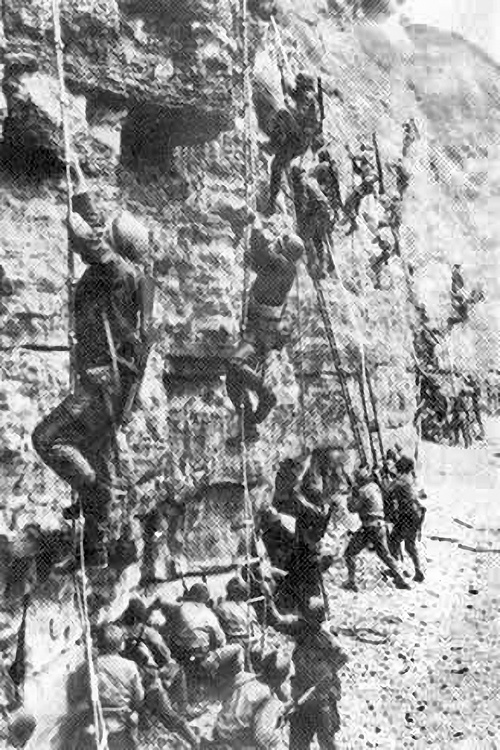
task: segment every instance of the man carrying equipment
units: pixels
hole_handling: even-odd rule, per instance
[[[186,677],[183,668],[172,658],[169,648],[158,631],[148,624],[148,610],[140,599],[134,598],[130,602],[121,622],[125,632],[125,643],[123,653],[126,658],[137,664],[144,689],[144,704],[151,714],[159,719],[166,728],[177,733],[192,747],[198,747],[198,738],[189,725],[186,717],[188,713]]]
[[[314,250],[314,256],[309,258],[310,273],[319,278],[324,278],[326,268],[329,272],[333,272],[334,268],[329,245],[332,226],[329,203],[327,198],[316,181],[306,177],[304,170],[298,166],[293,166],[290,171],[290,178],[293,194],[297,224],[297,232],[304,242]]]
[[[339,218],[340,212],[343,208],[343,204],[340,189],[339,177],[337,164],[327,149],[322,149],[318,154],[318,164],[313,170],[312,174],[318,183],[325,196],[327,197],[334,215],[334,221],[337,222]]]
[[[410,589],[409,585],[404,579],[389,551],[387,540],[384,505],[381,489],[373,479],[373,475],[368,466],[362,465],[355,473],[351,497],[348,503],[348,511],[359,514],[362,525],[351,537],[344,554],[348,571],[348,580],[344,586],[348,590],[357,591],[355,576],[356,567],[355,560],[358,554],[371,545],[379,558],[389,569],[397,588],[404,589]]]
[[[216,750],[278,750],[281,745],[280,719],[283,713],[283,705],[277,695],[290,670],[289,660],[275,650],[264,657],[259,675],[241,670],[241,666],[236,659],[226,670],[226,676],[230,678],[230,683],[224,691],[227,696],[223,701],[214,729],[214,741],[208,746]]]
[[[82,173],[78,166],[77,181],[69,227],[70,243],[88,268],[76,284],[74,299],[76,389],[36,427],[32,436],[34,448],[45,463],[78,492],[86,523],[84,544],[87,564],[105,567],[107,563],[107,510],[118,487],[110,457],[114,431],[118,428],[123,412],[139,374],[144,332],[142,285],[139,271],[121,255],[138,258],[148,250],[150,237],[148,231],[127,213],[115,217],[108,227],[103,227],[91,204]],[[66,517],[74,519],[79,509],[78,505],[67,510]]]
[[[294,615],[280,615],[271,598],[269,598],[270,624],[278,631],[292,637],[296,641],[292,657],[295,672],[292,683],[292,698],[296,706],[290,717],[290,750],[308,750],[316,734],[320,750],[336,750],[335,734],[340,730],[340,719],[338,711],[338,702],[341,697],[341,686],[338,673],[349,659],[333,636],[324,626],[326,615],[324,606],[320,599],[311,599],[300,616]]]
[[[108,750],[138,750],[137,736],[138,714],[143,704],[144,692],[137,664],[121,655],[124,643],[124,637],[121,629],[114,624],[100,627],[95,634],[98,652],[95,664],[99,696],[108,735]],[[95,736],[92,731],[91,690],[89,679],[88,667],[85,662],[71,675],[68,684],[68,701],[72,709],[72,720],[74,731],[72,739],[72,747],[90,750],[95,744]]]
[[[285,329],[283,317],[288,295],[294,284],[297,272],[296,265],[304,251],[303,241],[295,234],[285,234],[273,243],[272,236],[260,226],[254,226],[251,233],[249,263],[257,274],[250,292],[246,326],[242,341],[228,365],[226,383],[227,393],[238,412],[244,407],[245,440],[252,441],[259,439],[256,425],[264,421],[276,404],[276,398],[273,392],[264,385],[263,378],[256,369],[264,366],[267,356],[273,349],[280,350],[285,342]],[[255,411],[248,392],[254,392],[259,399]]]
[[[353,173],[356,178],[358,178],[358,183],[346,199],[344,205],[345,221],[350,221],[350,226],[346,234],[352,234],[358,227],[357,221],[362,201],[366,197],[374,193],[375,187],[379,180],[377,170],[368,155],[373,150],[367,146],[361,146],[361,152],[358,156],[353,154],[348,145],[346,145],[346,149],[351,160]]]
[[[395,464],[396,480],[388,487],[386,501],[388,520],[394,523],[392,531],[389,537],[389,548],[393,556],[397,559],[400,554],[401,543],[404,543],[407,552],[414,565],[415,571],[414,580],[421,583],[424,579],[417,544],[421,531],[426,512],[419,499],[415,485],[415,463],[412,458],[402,455]]]
[[[277,112],[272,128],[269,145],[269,149],[275,154],[271,164],[270,190],[267,214],[272,215],[276,208],[276,201],[280,190],[282,174],[289,166],[293,159],[304,155],[310,147],[316,151],[322,144],[322,119],[315,78],[309,73],[302,72],[297,75],[294,89],[283,81],[288,96],[287,107]]]

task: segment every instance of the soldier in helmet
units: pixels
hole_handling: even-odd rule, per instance
[[[314,169],[312,173],[329,202],[334,216],[334,221],[337,222],[343,205],[340,189],[338,167],[336,162],[327,149],[322,149],[318,154],[318,164]]]
[[[348,573],[348,579],[344,587],[349,590],[357,591],[355,576],[356,566],[355,559],[365,548],[371,545],[379,558],[387,566],[397,588],[404,589],[409,589],[410,587],[403,577],[390,553],[388,546],[383,497],[379,485],[374,481],[372,472],[366,464],[356,469],[352,491],[352,495],[348,503],[348,511],[359,514],[362,526],[352,535],[345,551],[345,557]]]
[[[270,624],[278,631],[292,637],[295,643],[292,658],[295,672],[292,681],[292,698],[295,705],[290,718],[290,750],[308,750],[316,735],[320,750],[336,750],[337,746],[335,736],[340,728],[340,718],[338,708],[338,703],[341,697],[341,685],[338,673],[348,662],[348,657],[337,640],[325,626],[326,612],[322,601],[313,597],[308,601],[299,615],[291,614],[283,615],[279,613],[270,596],[268,602]]]
[[[345,147],[351,160],[353,174],[357,182],[352,191],[345,201],[344,206],[345,220],[350,222],[347,234],[353,233],[358,227],[357,221],[361,204],[364,198],[374,193],[378,180],[378,174],[372,158],[372,149],[368,146],[361,145],[360,154],[353,154],[348,145]]]
[[[310,272],[320,278],[324,278],[326,269],[331,273],[334,269],[329,243],[332,224],[329,202],[327,198],[316,181],[306,177],[305,172],[301,167],[294,165],[290,171],[290,179],[293,193],[298,233],[304,241],[314,252],[310,254],[309,262]]]
[[[264,383],[263,377],[257,372],[257,368],[263,365],[269,353],[274,349],[280,350],[284,345],[286,332],[283,317],[289,293],[295,281],[297,271],[296,266],[304,251],[304,244],[296,234],[286,234],[273,241],[272,235],[259,224],[255,224],[251,232],[249,264],[257,274],[250,292],[246,326],[243,339],[233,356],[227,370],[226,386],[228,395],[238,412],[243,408],[244,413],[245,439],[249,441],[258,439],[257,425],[265,420],[276,403],[276,396]],[[258,405],[254,411],[249,392],[255,393],[258,398]]]
[[[322,120],[315,79],[312,75],[302,72],[297,75],[294,88],[289,87],[284,81],[284,88],[289,90],[288,104],[287,108],[278,111],[274,120],[270,138],[269,147],[274,154],[271,166],[270,188],[269,201],[267,211],[269,215],[275,212],[277,198],[280,190],[282,174],[289,166],[293,159],[304,155],[310,147],[316,151],[322,144]]]
[[[113,433],[120,421],[121,415],[137,376],[144,331],[144,321],[141,276],[137,268],[122,256],[139,258],[148,248],[150,236],[147,230],[128,214],[113,218],[109,225],[104,224],[93,209],[81,170],[76,163],[76,182],[72,214],[69,220],[70,241],[87,268],[77,283],[74,296],[76,390],[37,425],[32,436],[34,448],[46,464],[78,493],[85,517],[85,550],[88,565],[107,566],[107,509],[120,487],[111,460]],[[74,517],[79,507],[71,506],[65,513],[66,517]]]

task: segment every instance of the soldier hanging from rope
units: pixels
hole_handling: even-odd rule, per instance
[[[348,228],[347,235],[352,234],[358,227],[357,221],[361,204],[364,198],[374,194],[376,185],[379,181],[379,177],[374,160],[373,150],[371,146],[362,145],[359,154],[353,154],[349,146],[345,145],[346,149],[351,161],[354,178],[358,180],[352,191],[346,199],[344,205],[344,209],[345,217],[343,223],[350,222],[350,226]]]
[[[149,231],[126,212],[114,218],[108,226],[104,226],[93,208],[81,170],[75,162],[76,187],[73,202],[73,213],[69,221],[69,235],[73,248],[87,267],[75,288],[75,335],[76,389],[35,428],[32,440],[35,449],[45,463],[78,492],[85,519],[85,537],[84,542],[87,564],[101,566],[107,565],[108,508],[116,496],[120,485],[112,459],[113,436],[120,423],[123,411],[137,378],[143,340],[144,324],[142,313],[145,307],[142,297],[144,288],[137,268],[123,257],[138,259],[148,250],[150,238]],[[78,505],[65,509],[65,517],[74,518],[80,509]]]
[[[335,270],[329,245],[331,232],[333,224],[328,201],[317,182],[305,176],[305,170],[298,166],[293,166],[290,171],[290,178],[294,201],[297,224],[297,232],[308,248],[314,248],[314,256],[308,258],[310,273],[319,278],[324,278],[327,270],[330,274]]]
[[[228,365],[226,383],[227,393],[238,412],[243,408],[244,412],[245,439],[252,442],[258,439],[257,425],[264,421],[276,404],[276,396],[265,384],[257,369],[264,366],[267,356],[273,349],[280,350],[285,342],[285,326],[283,317],[288,295],[295,281],[297,263],[304,251],[304,244],[296,234],[285,234],[273,243],[272,235],[259,224],[255,224],[251,232],[249,264],[257,274],[250,292],[246,328],[241,342]],[[258,405],[254,411],[249,392],[255,393],[258,398]]]
[[[271,168],[269,202],[266,212],[269,216],[276,210],[276,202],[280,189],[283,172],[288,168],[293,159],[302,156],[311,148],[316,152],[321,146],[323,141],[322,134],[322,113],[314,76],[308,73],[301,72],[297,75],[294,88],[288,84],[282,73],[283,87],[287,96],[287,106],[276,114],[273,124],[268,148],[274,153]]]
[[[382,252],[371,261],[371,268],[375,275],[375,287],[380,289],[380,276],[382,269],[389,261],[394,256],[400,257],[400,232],[402,221],[402,208],[401,199],[398,193],[394,191],[386,195],[381,197],[380,201],[384,209],[385,213],[384,218],[379,222],[376,234],[373,243],[378,245]]]
[[[340,213],[343,209],[343,204],[340,189],[338,167],[336,162],[327,149],[322,149],[318,154],[318,165],[313,169],[312,174],[330,203],[330,207],[333,213],[335,224],[339,219]]]

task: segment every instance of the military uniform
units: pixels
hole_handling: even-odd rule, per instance
[[[302,610],[309,599],[322,593],[322,571],[329,563],[329,558],[322,555],[321,547],[329,516],[329,511],[324,501],[320,478],[309,468],[299,486],[294,488],[293,495],[294,508],[293,513],[296,519],[294,540],[286,577],[278,587],[277,596],[286,608],[298,607]]]
[[[136,750],[138,746],[137,741],[137,713],[142,707],[144,692],[138,668],[133,662],[117,654],[102,654],[94,661],[98,684],[99,697],[108,734],[108,750]],[[92,722],[91,710],[89,704],[90,691],[87,665],[84,664],[72,675],[68,684],[68,700],[76,714],[74,718],[79,737],[73,736],[73,748],[91,748],[96,745],[94,736],[87,731]]]
[[[338,169],[337,164],[328,151],[324,150],[318,154],[319,163],[314,169],[312,174],[318,183],[321,189],[328,199],[336,222],[339,218],[339,214],[343,207],[343,202],[341,196]]]
[[[419,500],[412,480],[409,475],[399,475],[387,489],[387,504],[389,508],[390,518],[393,522],[393,527],[389,537],[389,548],[396,559],[399,555],[401,544],[404,543],[407,552],[414,565],[415,571],[415,580],[420,581],[424,578],[417,545],[425,514],[425,510]]]
[[[310,270],[321,277],[325,275],[325,266],[330,272],[334,270],[329,245],[329,235],[332,225],[329,202],[318,184],[314,181],[306,177],[304,171],[297,167],[293,167],[291,171],[291,179],[295,208],[297,227],[297,232],[306,244],[306,247],[314,250],[314,258],[310,252],[309,262]]]
[[[358,178],[359,182],[346,199],[344,205],[344,211],[346,220],[350,222],[350,226],[348,230],[348,235],[357,229],[357,221],[362,201],[366,197],[373,194],[378,180],[378,176],[376,170],[368,156],[364,153],[359,155],[354,155],[350,154],[353,172],[354,175]]]
[[[377,555],[388,568],[398,588],[410,588],[404,580],[388,548],[383,497],[379,485],[367,478],[353,490],[353,494],[348,504],[348,509],[359,514],[362,525],[351,537],[344,554],[348,570],[348,577],[347,588],[355,589],[355,558],[366,548],[371,545]]]
[[[340,730],[340,718],[338,710],[338,702],[341,697],[341,685],[338,673],[347,662],[348,658],[335,638],[322,624],[325,618],[324,607],[318,603],[313,608],[309,602],[302,616],[290,615],[279,615],[274,605],[270,602],[271,624],[276,630],[292,637],[295,641],[292,659],[296,671],[292,681],[292,697],[296,706],[290,717],[290,750],[308,750],[316,734],[320,750],[336,750],[335,734]],[[308,697],[302,704],[301,700],[308,692]]]
[[[85,517],[85,544],[88,561],[98,548],[105,549],[105,543],[108,507],[113,498],[113,487],[116,481],[112,457],[113,432],[119,424],[124,406],[138,374],[141,344],[140,328],[141,298],[140,274],[133,265],[110,250],[104,262],[91,262],[77,284],[74,297],[76,389],[36,427],[32,437],[34,447],[44,462],[74,489],[78,491]],[[73,196],[73,210],[86,221],[95,222],[96,216],[87,194]],[[103,235],[95,230],[83,237],[75,235],[73,239],[85,253],[104,241]],[[91,224],[86,224],[87,229],[93,230]]]
[[[187,710],[188,701],[186,679],[183,667],[173,659],[169,648],[158,631],[147,624],[147,609],[137,600],[132,600],[129,610],[125,612],[122,622],[126,635],[124,654],[138,665],[145,693],[145,707],[165,725],[167,729],[177,732],[194,748],[197,744],[197,739],[183,715]]]
[[[278,698],[274,695],[269,686],[260,680],[253,673],[241,672],[234,677],[233,684],[226,689],[229,695],[223,703],[214,728],[214,742],[213,747],[222,750],[276,750],[283,747],[281,736],[278,726],[283,707]]]
[[[282,250],[283,246],[288,247],[293,246],[296,252],[302,252],[302,243],[298,237],[290,236],[281,239],[273,247],[269,238],[261,228],[253,227],[251,238],[251,265],[257,275],[251,290],[247,315],[247,323],[242,341],[236,350],[228,366],[226,382],[227,393],[238,412],[244,406],[244,419],[247,439],[255,439],[257,435],[256,425],[264,421],[276,403],[276,396],[264,384],[263,377],[256,370],[265,364],[265,359],[272,349],[281,349],[285,340],[285,325],[283,319],[288,295],[296,279],[296,261],[286,255]],[[248,392],[255,392],[259,400],[258,407],[254,410]]]
[[[275,116],[270,139],[269,147],[275,154],[271,165],[270,194],[268,212],[273,213],[275,209],[277,197],[280,189],[282,174],[294,159],[304,155],[310,147],[315,149],[321,145],[322,122],[318,98],[315,88],[315,79],[308,74],[298,73],[295,87],[290,94],[294,104],[289,108],[281,110]]]

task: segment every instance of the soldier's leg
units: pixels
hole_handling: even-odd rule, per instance
[[[368,545],[368,539],[365,528],[362,527],[354,533],[349,542],[344,553],[348,574],[347,588],[356,589],[355,578],[356,566],[355,559],[360,552]]]
[[[277,152],[273,158],[271,165],[269,195],[268,212],[269,214],[274,213],[276,206],[276,201],[281,188],[281,181],[283,173],[288,166],[290,160],[288,150],[286,147],[281,147]]]
[[[174,678],[172,679],[169,690],[171,698],[179,712],[183,714],[186,712],[188,705],[188,692],[186,675],[183,667],[179,665],[178,671]]]
[[[335,734],[340,730],[340,719],[336,700],[332,698],[322,700],[319,707],[318,712],[317,737],[320,750],[337,750],[337,745],[335,741]]]
[[[321,228],[316,226],[314,232],[312,240],[314,246],[316,258],[318,266],[319,272],[320,277],[324,277],[325,273],[325,256],[324,237],[324,233]]]
[[[317,711],[312,707],[307,705],[298,709],[290,716],[290,727],[289,750],[308,750],[311,746],[317,727]]]
[[[380,560],[387,566],[394,580],[397,587],[406,589],[410,588],[404,579],[394,559],[389,551],[387,543],[387,534],[385,524],[384,524],[369,527],[369,537],[375,551]]]
[[[86,449],[89,445],[88,422],[86,415],[93,408],[93,395],[85,391],[80,392],[69,396],[37,425],[32,436],[32,440],[34,448],[44,462],[61,478],[70,484],[74,489],[78,490],[88,486],[94,485],[97,479],[95,469],[90,463]],[[96,415],[99,423],[103,421],[103,417]]]
[[[414,580],[421,583],[424,580],[418,547],[418,543],[417,540],[419,532],[419,527],[413,527],[407,531],[407,535],[404,541],[405,548],[414,566],[415,571]]]
[[[255,345],[244,341],[236,352],[228,368],[226,380],[226,387],[228,395],[238,411],[244,405],[244,414],[245,424],[252,428],[264,421],[276,404],[276,398],[273,392],[265,386],[264,378],[255,371],[254,366],[265,355],[265,351],[258,351]],[[255,393],[258,399],[258,404],[255,413],[248,395],[249,391]]]
[[[394,524],[392,531],[388,536],[388,547],[390,552],[394,559],[398,560],[402,560],[401,544],[404,537],[399,520]]]
[[[232,364],[228,367],[226,379],[226,388],[227,394],[233,404],[238,415],[240,415],[243,406],[243,416],[245,429],[255,429],[255,415],[252,403],[250,399],[247,387],[248,379],[245,378],[242,365]]]

